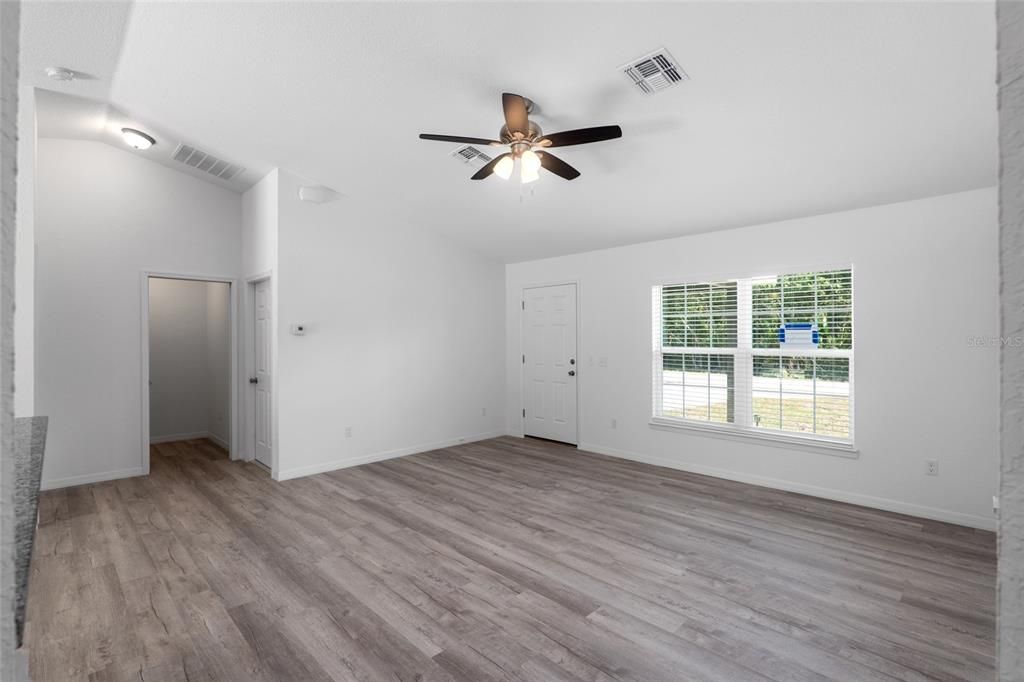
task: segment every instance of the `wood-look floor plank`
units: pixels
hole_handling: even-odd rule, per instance
[[[280,483],[253,464],[230,462],[222,450],[205,439],[153,445],[150,476],[46,492],[41,499],[26,632],[33,678],[44,682],[70,680],[359,680],[436,681],[467,680],[806,680],[983,680],[993,678],[995,543],[991,533],[595,455],[544,441],[500,438]]]

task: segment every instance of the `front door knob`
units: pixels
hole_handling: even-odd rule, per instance
[[[569,376],[575,376],[575,371],[573,370],[569,370],[568,373]]]
[[[249,383],[252,384],[257,384],[258,382],[258,377],[252,377],[250,378],[249,379]]]

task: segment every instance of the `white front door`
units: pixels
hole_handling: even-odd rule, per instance
[[[578,368],[576,353],[577,322],[576,288],[574,284],[523,289],[524,434],[573,444],[577,444],[577,398],[576,375]]]
[[[256,282],[254,286],[253,305],[253,366],[254,372],[250,380],[254,388],[254,429],[255,459],[269,468],[272,468],[272,397],[273,387],[272,364],[272,343],[273,329],[270,279]]]

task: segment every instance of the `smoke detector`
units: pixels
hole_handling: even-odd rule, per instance
[[[666,48],[662,48],[631,61],[619,68],[640,91],[646,94],[653,94],[688,80],[689,76],[682,69]]]

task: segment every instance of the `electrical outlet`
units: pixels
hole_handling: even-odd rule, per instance
[[[931,459],[926,461],[926,471],[927,475],[933,476],[937,476],[939,474],[938,467],[938,460]]]
[[[611,428],[613,429],[617,429],[617,419],[613,418],[611,420]]]
[[[346,426],[344,432],[346,438],[351,438],[352,436],[352,427],[350,426]]]

